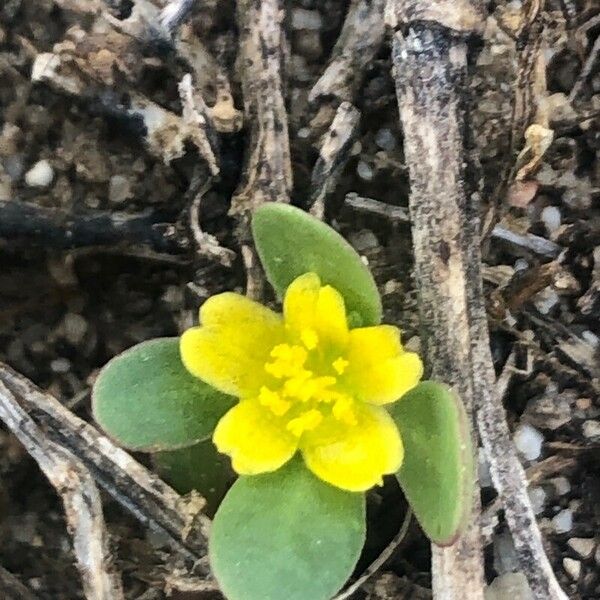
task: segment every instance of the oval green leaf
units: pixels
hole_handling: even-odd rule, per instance
[[[469,423],[462,401],[448,386],[432,381],[423,381],[391,407],[390,411],[400,431],[405,449],[405,457],[397,478],[423,530],[433,543],[443,546],[452,544],[459,537],[469,517],[473,495],[474,477],[474,462]]]
[[[93,387],[92,402],[94,418],[106,433],[122,445],[133,450],[150,452],[175,449],[192,445],[210,436],[221,416],[236,403],[235,399],[218,391],[190,374],[182,364],[179,352],[179,338],[161,338],[140,343],[112,359],[101,371]]]
[[[375,325],[381,323],[382,311],[381,300],[374,279],[358,254],[346,240],[330,227],[304,211],[290,205],[279,203],[267,203],[253,212],[252,229],[256,247],[268,279],[278,296],[282,298],[289,284],[297,277],[307,272],[316,272],[323,282],[336,288],[344,297],[348,314],[357,313],[362,325]]]
[[[365,495],[347,492],[324,483],[309,472],[300,459],[295,459],[276,472],[263,475],[240,477],[229,491],[216,514],[209,543],[209,553],[212,569],[225,596],[230,600],[329,600],[343,585],[351,574],[359,557],[365,538]]]

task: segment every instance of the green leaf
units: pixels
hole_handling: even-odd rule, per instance
[[[213,516],[229,487],[235,478],[235,474],[231,468],[229,458],[218,452],[212,441],[208,439],[192,446],[171,451],[154,453],[153,458],[156,466],[162,478],[177,491],[183,495],[193,490],[197,491],[208,501],[204,511],[209,517]]]
[[[217,513],[213,523],[209,546],[209,553],[212,569],[225,596],[230,600],[329,600],[342,586],[351,574],[360,554],[365,538],[365,505],[364,494],[347,492],[324,483],[309,472],[300,459],[295,459],[276,472],[255,476],[240,477],[226,496]]]
[[[405,449],[404,463],[396,476],[423,530],[432,542],[442,546],[452,544],[460,534],[470,514],[474,483],[474,464],[469,423],[461,400],[448,386],[432,381],[424,381],[405,395],[391,407],[390,411],[400,431]]]
[[[253,214],[252,229],[256,247],[267,276],[279,298],[283,297],[285,290],[295,278],[307,272],[314,272],[319,275],[323,283],[332,285],[343,295],[348,314],[355,312],[360,316],[363,325],[375,325],[380,323],[382,315],[381,299],[372,276],[356,251],[336,232],[329,226],[298,208],[283,203],[268,203],[258,208]]]
[[[179,356],[179,338],[160,338],[140,343],[112,359],[102,370],[94,385],[92,396],[93,417],[105,431],[120,444],[134,450],[151,452],[174,449],[192,445],[210,436],[221,416],[236,403],[235,399],[216,390],[190,374],[183,365]]]

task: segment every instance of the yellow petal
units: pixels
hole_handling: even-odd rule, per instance
[[[284,317],[287,328],[297,336],[310,349],[322,340],[328,343],[332,343],[339,347],[345,346],[348,338],[348,328],[345,307],[343,298],[339,292],[329,285],[322,286],[319,277],[314,273],[307,273],[295,279],[288,288],[284,300]]]
[[[219,451],[231,457],[233,469],[241,475],[252,475],[276,470],[288,461],[296,453],[298,440],[285,429],[285,422],[273,416],[268,409],[264,407],[256,400],[243,400],[224,415],[219,422],[213,434],[213,441]]]
[[[423,373],[423,366],[418,354],[403,351],[400,341],[400,332],[396,327],[385,325],[350,330],[350,339],[347,358],[349,362],[344,378],[345,383],[358,399],[375,404],[384,404],[396,401],[419,382]]]
[[[403,457],[403,445],[396,425],[386,410],[380,407],[359,404],[355,408],[356,424],[352,425],[329,418],[313,431],[306,432],[301,440],[301,450],[308,468],[325,481],[340,488],[351,491],[364,491],[382,482],[382,475],[396,472],[400,468]]]
[[[233,293],[223,293],[207,300],[201,308],[200,313],[201,326],[189,329],[181,336],[180,349],[183,363],[191,373],[223,392],[239,396],[255,395],[265,381],[264,365],[269,359],[269,354],[274,346],[282,341],[284,336],[284,329],[281,316],[267,308],[243,296]]]

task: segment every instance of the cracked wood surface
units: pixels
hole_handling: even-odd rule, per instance
[[[433,377],[449,382],[460,394],[473,421],[478,425],[495,487],[501,497],[523,571],[536,598],[561,600],[566,597],[557,582],[543,548],[541,537],[527,494],[527,483],[510,437],[501,401],[494,392],[495,378],[492,364],[481,277],[479,198],[466,175],[477,171],[469,163],[466,135],[468,119],[466,108],[468,45],[466,36],[457,35],[443,10],[436,23],[410,22],[411,17],[420,21],[421,9],[410,10],[410,2],[401,1],[396,6],[396,14],[408,20],[404,32],[395,32],[393,43],[393,59],[400,115],[405,137],[405,149],[411,184],[410,206],[424,348]],[[483,569],[481,534],[479,524],[479,496],[477,492],[471,523],[458,543],[448,548],[432,548],[434,596],[439,599],[481,600],[483,596]]]

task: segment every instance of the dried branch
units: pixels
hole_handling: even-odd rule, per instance
[[[119,212],[87,211],[75,214],[60,209],[48,208],[16,200],[0,201],[0,238],[13,240],[24,239],[29,244],[39,244],[49,248],[70,249],[85,247],[112,246],[121,245],[126,246],[145,245],[158,253],[181,254],[189,250],[189,243],[184,235],[176,235],[176,229],[172,224],[161,222],[159,218],[150,211],[137,214],[127,214]]]
[[[206,161],[212,176],[217,176],[220,171],[217,159],[218,151],[217,147],[218,143],[213,122],[206,105],[201,95],[195,92],[192,85],[192,75],[186,74],[179,84],[178,88],[182,104],[183,112],[182,117],[184,122],[191,127],[195,127],[197,131],[195,139],[198,149],[201,155]]]
[[[482,286],[478,197],[472,183],[465,178],[471,166],[464,137],[467,121],[466,107],[468,39],[483,28],[482,7],[476,2],[444,0],[435,4],[416,0],[397,0],[388,5],[392,24],[406,33],[396,31],[393,42],[393,60],[400,113],[405,139],[405,148],[411,183],[410,206],[421,319],[425,354],[435,377],[452,384],[464,400],[468,412],[477,422],[494,484],[501,498],[524,573],[536,598],[563,600],[566,596],[558,584],[544,551],[540,534],[527,493],[525,476],[510,438],[502,403],[494,392],[495,378],[492,362]],[[479,524],[479,501],[476,493],[475,511],[470,525],[460,540],[448,549],[433,548],[433,586],[436,599],[483,599],[483,570]]]
[[[328,99],[335,98],[337,104],[345,101],[352,102],[357,91],[362,82],[366,69],[372,62],[384,39],[385,29],[383,17],[385,0],[352,0],[340,35],[333,49],[329,64],[310,92],[309,101],[314,102],[321,98]]]
[[[21,406],[12,392],[0,380],[0,418],[19,440],[34,459],[61,497],[65,508],[66,518],[73,541],[74,552],[82,579],[84,593],[88,600],[119,600],[124,598],[120,578],[113,570],[112,561],[108,549],[108,535],[104,521],[100,496],[94,481],[86,467],[72,453],[48,439],[31,417]]]
[[[188,18],[192,11],[195,0],[170,0],[163,8],[160,14],[160,21],[165,30],[169,32],[170,35],[173,35],[177,28]]]
[[[322,220],[325,213],[325,197],[332,192],[349,157],[352,146],[356,140],[360,118],[360,113],[350,102],[342,102],[338,108],[334,120],[323,138],[318,158],[312,172],[311,183],[311,213]]]
[[[17,399],[20,406],[46,434],[48,439],[73,454],[89,470],[96,482],[120,504],[144,524],[162,533],[176,552],[194,561],[199,561],[206,556],[209,519],[200,512],[204,505],[203,499],[196,495],[183,499],[159,478],[151,473],[126,452],[116,446],[91,425],[80,419],[59,403],[54,397],[39,390],[33,383],[4,364],[0,362],[0,381]]]
[[[230,267],[235,259],[235,252],[221,246],[215,236],[205,232],[201,229],[200,222],[200,207],[203,197],[210,188],[212,182],[209,180],[195,192],[194,196],[190,205],[189,214],[190,227],[195,244],[197,254],[213,260],[226,267]]]
[[[596,39],[579,75],[569,95],[569,101],[572,102],[578,97],[585,84],[588,80],[600,56],[600,35]]]
[[[230,211],[238,220],[237,235],[247,275],[247,296],[259,300],[264,288],[264,279],[258,258],[253,247],[250,231],[250,218],[254,209],[266,202],[289,202],[289,196],[292,186],[292,178],[287,117],[281,72],[286,49],[286,43],[282,24],[284,13],[282,0],[240,0],[237,4],[237,20],[240,33],[238,58],[244,101],[244,117],[250,128],[244,168],[243,180],[233,197]]]
[[[249,125],[248,148],[245,163],[243,183],[236,192],[232,201],[231,214],[246,217],[257,207],[268,201],[288,202],[292,183],[287,116],[284,100],[283,84],[281,74],[286,47],[282,23],[284,12],[282,0],[239,0],[237,7],[238,26],[240,33],[239,63],[244,101],[245,120]]]
[[[202,154],[206,148],[206,136],[195,120],[189,121],[163,108],[137,92],[131,91],[126,97],[126,105],[123,95],[115,93],[112,87],[101,83],[90,70],[85,60],[66,53],[42,53],[37,56],[33,64],[31,78],[33,82],[44,82],[52,86],[56,91],[81,98],[96,105],[106,113],[129,122],[132,128],[141,134],[149,151],[167,163],[184,155],[186,141],[194,144]]]

